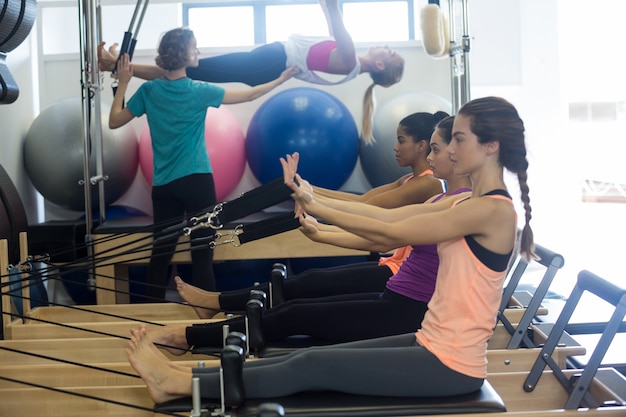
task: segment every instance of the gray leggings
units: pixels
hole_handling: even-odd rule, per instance
[[[483,379],[470,377],[449,369],[425,348],[417,344],[414,333],[327,346],[299,349],[288,355],[245,362],[243,373],[246,398],[277,398],[305,391],[326,390],[361,395],[396,396],[407,397],[432,397],[458,395],[476,391],[482,386]],[[219,399],[219,375],[218,368],[199,368],[193,370],[193,375],[199,377],[202,397]]]

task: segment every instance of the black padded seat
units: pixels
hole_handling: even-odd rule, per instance
[[[259,407],[263,404],[271,402],[281,404],[284,408],[287,417],[379,417],[487,413],[502,413],[507,411],[502,399],[489,382],[485,381],[481,389],[473,393],[451,397],[419,398],[368,396],[353,395],[333,392],[307,392],[280,398],[257,400],[247,400],[241,407],[237,408],[235,415],[239,417],[256,417],[259,413]],[[155,412],[186,412],[192,409],[192,402],[190,397],[155,405]],[[219,405],[202,400],[202,409],[218,409]]]

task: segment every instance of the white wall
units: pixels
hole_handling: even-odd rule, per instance
[[[435,60],[425,55],[417,42],[405,42],[393,45],[406,59],[406,71],[402,82],[389,88],[375,88],[375,95],[379,106],[384,105],[385,101],[403,93],[427,91],[448,99],[450,98],[450,72],[448,60]],[[67,53],[42,57],[39,74],[33,74],[32,80],[36,80],[42,87],[35,92],[39,99],[41,109],[66,97],[80,97],[81,92],[80,77],[80,65],[77,54]],[[176,25],[179,18],[176,5],[156,4],[150,7],[143,24],[139,38],[158,39],[159,34]],[[329,87],[315,86],[329,92],[341,100],[348,108],[356,121],[361,119],[362,96],[370,81],[368,76],[361,76],[356,80],[343,85]],[[288,88],[308,85],[298,80],[291,80],[268,95],[249,103],[228,106],[240,123],[245,133],[252,116],[258,107],[273,94]],[[137,208],[145,212],[151,212],[149,189],[139,172],[137,177],[131,188],[117,203]],[[158,43],[144,40],[143,45],[139,41],[138,46],[144,48],[137,50],[134,56],[135,62],[152,64],[156,51],[149,45]],[[345,189],[363,191],[369,186],[358,163],[355,172],[344,186]],[[66,211],[46,202],[45,207],[45,219],[70,218],[77,218],[81,213]],[[50,12],[49,8],[42,8],[41,4],[45,4],[45,0],[41,0],[39,16],[57,20],[64,17],[69,20],[75,11],[68,7],[60,11]],[[237,188],[226,198],[231,198],[259,184],[247,168],[244,177]],[[72,20],[67,24],[69,33],[62,35],[63,41],[68,45],[78,44],[78,24]],[[106,73],[103,79],[102,100],[106,105],[112,101],[111,80]],[[59,33],[48,30],[39,23],[41,35],[39,37],[41,43],[49,42],[50,36],[59,37]],[[103,34],[103,38],[110,44],[114,42],[119,42],[125,28],[119,28],[119,32]],[[204,55],[220,54],[229,51],[223,47],[202,51]],[[143,126],[143,118],[133,122],[138,134]],[[142,80],[134,80],[128,95],[132,94]],[[24,140],[24,133],[15,136],[12,140],[18,142]],[[227,88],[245,88],[242,84],[223,85]],[[104,8],[103,18],[111,19]],[[118,20],[126,21],[124,17],[117,16]],[[365,52],[365,45],[358,52]],[[127,6],[126,14],[132,12]],[[21,175],[26,176],[21,169]]]
[[[9,64],[22,90],[21,98],[14,104],[0,107],[0,125],[11,127],[2,129],[3,149],[0,160],[17,184],[31,212],[34,212],[34,192],[22,165],[21,145],[30,124],[40,109],[65,97],[79,97],[81,92],[79,63],[77,54],[67,54],[41,60],[41,72],[33,71],[31,67],[37,68],[36,26],[25,43],[9,55]],[[521,90],[523,42],[537,42],[541,45],[554,45],[540,33],[541,39],[523,40],[523,10],[530,10],[529,17],[536,21],[532,6],[545,8],[554,3],[541,0],[523,1],[473,0],[470,5],[470,32],[472,36],[470,59],[470,71],[473,96],[496,94],[511,98],[517,104],[515,95]],[[436,60],[426,56],[417,43],[406,43],[394,46],[407,60],[405,75],[402,82],[390,88],[376,88],[378,106],[384,105],[385,101],[402,93],[428,91],[450,100],[451,83],[448,59]],[[347,84],[325,88],[348,107],[356,120],[360,120],[362,95],[369,82],[368,77],[364,76]],[[127,194],[119,201],[149,212],[149,192],[140,174]],[[148,15],[143,25],[142,32],[160,33],[174,26],[178,16],[175,12],[165,13],[160,10],[158,14]],[[256,108],[272,94],[250,103],[229,106],[245,130]],[[357,190],[368,186],[358,164],[357,169],[343,188]],[[46,218],[77,217],[77,212],[68,213],[47,203]],[[153,63],[154,51],[145,45],[135,53],[135,61]],[[248,169],[233,196],[258,184]],[[101,100],[108,103],[112,100],[109,77],[105,77]],[[63,35],[67,42],[78,42],[78,36],[70,26],[70,33]],[[304,84],[297,80],[292,80],[275,91]],[[121,40],[106,32],[103,37],[110,43]],[[49,34],[42,28],[40,38],[43,43]],[[537,57],[536,45],[532,45],[530,56]],[[555,100],[545,98],[541,102],[547,105]],[[224,52],[220,50],[203,51],[207,54]],[[555,16],[542,14],[548,21]],[[228,88],[242,88],[237,84],[232,84]],[[160,9],[167,5],[157,4]],[[547,112],[537,112],[541,116]],[[134,83],[135,89],[140,81]],[[141,122],[137,121],[137,130]]]
[[[561,96],[571,96],[576,86],[563,86],[560,50],[569,39],[559,39],[560,7],[568,7],[568,1],[552,0],[472,0],[469,5],[471,42],[470,69],[473,97],[496,95],[505,97],[516,105],[525,123],[530,163],[529,180],[533,210],[533,224],[538,242],[564,255],[566,259],[566,271],[560,275],[569,285],[574,281],[576,273],[584,267],[599,272],[618,270],[619,248],[609,246],[600,234],[605,227],[614,230],[617,235],[623,235],[624,221],[617,221],[620,207],[615,205],[581,205],[579,178],[584,169],[588,148],[576,149],[572,144],[567,117],[567,100]],[[80,91],[78,60],[71,56],[46,62],[40,78],[30,69],[38,64],[31,59],[37,55],[30,36],[25,43],[9,55],[8,63],[21,89],[21,96],[15,104],[0,106],[0,129],[2,140],[1,162],[17,184],[31,216],[34,211],[34,193],[22,166],[21,144],[40,104],[33,97],[41,97],[41,106]],[[403,81],[390,89],[376,89],[379,105],[395,95],[410,91],[430,91],[450,99],[450,78],[447,60],[432,60],[414,45],[401,45],[397,48],[407,59],[407,71]],[[347,105],[356,120],[360,119],[361,97],[368,80],[364,78],[328,89]],[[256,108],[268,98],[264,97],[254,102],[229,107],[245,130]],[[149,206],[149,194],[140,178],[122,200],[132,205]],[[233,195],[253,187],[256,183],[249,171]],[[358,169],[345,187],[354,189],[366,182]],[[153,52],[145,48],[134,56],[137,61],[152,62]],[[109,84],[102,93],[104,101],[111,100]],[[301,85],[293,80],[278,90]],[[517,183],[512,179],[510,191],[517,193]],[[576,51],[582,60],[589,51]],[[163,28],[159,32],[173,26],[162,22]],[[62,215],[49,208],[49,214]],[[569,215],[562,215],[566,207]],[[576,216],[573,225],[570,216]],[[117,40],[104,38],[110,43]]]

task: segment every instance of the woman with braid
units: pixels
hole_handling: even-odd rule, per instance
[[[338,343],[406,333],[419,327],[434,289],[439,261],[435,244],[410,246],[410,253],[397,272],[388,279],[382,289],[368,292],[358,291],[342,295],[313,298],[293,299],[263,312],[262,330],[265,341],[269,343],[283,341],[290,336],[307,335],[313,338],[312,344]],[[246,332],[245,321],[241,316],[229,320],[190,326],[164,326],[150,331],[149,338],[156,344],[165,348],[173,354],[180,354],[188,350],[191,345],[197,348],[221,348],[223,344],[223,325],[228,324],[231,331]],[[449,144],[453,117],[441,121],[431,138],[432,151],[427,158],[435,174],[448,182],[448,191],[429,198],[424,204],[433,204],[438,202],[450,204],[470,191],[468,177],[454,175],[452,164],[444,152],[438,152]],[[349,233],[334,226],[316,225],[335,234]],[[361,250],[378,243],[363,240]]]
[[[312,390],[328,390],[359,395],[421,397],[438,397],[464,394],[479,390],[486,378],[488,341],[493,334],[507,266],[515,246],[518,220],[513,203],[504,180],[504,168],[517,175],[525,213],[520,242],[520,253],[527,258],[534,257],[527,169],[524,125],[514,106],[502,98],[485,97],[470,101],[461,108],[455,118],[451,143],[446,150],[457,174],[469,176],[472,183],[472,194],[451,204],[426,204],[389,210],[316,196],[297,175],[297,154],[282,160],[286,183],[294,190],[293,197],[302,211],[300,215],[303,232],[313,240],[343,246],[357,246],[364,240],[378,241],[381,249],[405,245],[437,244],[440,259],[435,290],[420,329],[406,334],[335,345],[302,349],[283,356],[245,362],[242,367],[246,398],[275,398]],[[127,352],[131,364],[145,382],[153,400],[158,403],[191,394],[192,377],[199,377],[202,398],[220,398],[219,368],[183,368],[167,360],[150,341],[143,327],[133,331]],[[309,218],[319,217],[353,234],[336,236],[319,228]]]

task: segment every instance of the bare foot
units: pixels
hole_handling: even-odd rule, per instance
[[[156,349],[153,346],[151,342],[146,336],[146,330],[144,325],[137,330],[131,331],[131,338],[129,346],[126,350],[127,357],[131,365],[143,380],[147,386],[150,396],[155,403],[160,403],[179,398],[191,395],[191,380],[192,374],[191,369],[187,372],[170,368],[160,355],[155,353]]]
[[[219,297],[220,293],[207,291],[194,286],[183,281],[180,277],[176,276],[175,281],[177,290],[182,299],[194,308],[199,318],[204,319],[209,319],[211,318],[220,311]]]
[[[105,42],[101,42],[97,47],[97,51],[99,70],[102,71],[113,71],[117,62],[118,53],[117,50],[118,43],[114,43],[112,46],[105,50]]]
[[[179,356],[184,354],[188,351],[190,347],[187,342],[186,335],[186,326],[182,325],[178,326],[173,325],[169,326],[165,326],[154,328],[147,332],[147,339],[153,343],[157,347],[162,348],[175,355]]]
[[[171,368],[175,370],[181,370],[186,371],[193,367],[188,365],[182,365],[176,361],[172,361],[160,350],[157,347],[154,343],[149,343],[150,347],[155,355],[158,357]],[[135,335],[135,333],[140,331],[137,329],[130,329],[131,335]],[[150,338],[149,331],[146,336],[148,339]]]

